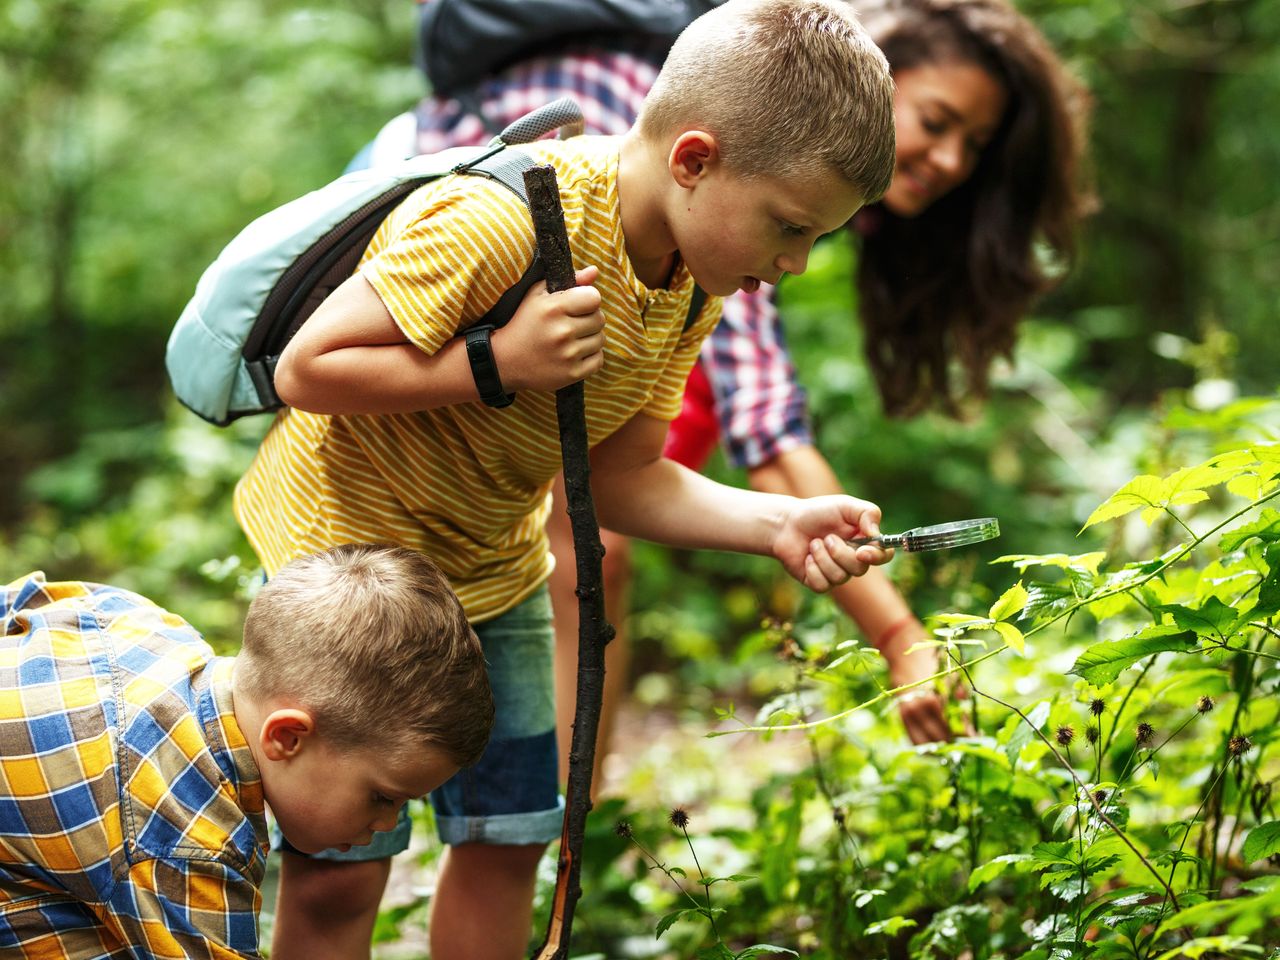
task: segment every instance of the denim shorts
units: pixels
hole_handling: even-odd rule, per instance
[[[546,843],[560,836],[564,803],[559,793],[553,676],[554,641],[549,594],[545,586],[499,618],[474,626],[485,653],[496,709],[495,723],[489,744],[479,762],[455,775],[430,795],[440,840],[446,844],[477,843],[512,845]],[[405,850],[409,844],[412,822],[403,807],[396,828],[375,834],[372,843],[342,851],[331,849],[312,855],[319,860],[360,861],[382,859]],[[298,854],[276,831],[276,847]]]

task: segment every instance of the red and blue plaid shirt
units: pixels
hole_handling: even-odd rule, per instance
[[[490,78],[462,98],[426,97],[416,109],[416,153],[431,153],[453,146],[482,144],[505,125],[559,97],[572,96],[582,107],[587,133],[622,134],[630,128],[665,56],[665,45],[643,38],[611,40],[609,46],[570,45],[543,56],[520,61]],[[813,443],[805,396],[784,341],[772,288],[767,286],[751,296],[741,292],[725,300],[721,322],[703,346],[699,362],[711,383],[721,435],[729,461],[737,467],[756,467],[788,450]]]

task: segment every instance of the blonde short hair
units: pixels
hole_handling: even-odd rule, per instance
[[[420,553],[396,546],[349,544],[291,561],[264,585],[247,612],[242,650],[235,669],[236,689],[259,701],[274,695],[288,696],[313,715],[318,733],[339,747],[380,746],[396,748],[430,744],[444,750],[460,767],[476,762],[487,744],[495,711],[481,646],[445,576],[435,563]]]
[[[702,129],[716,137],[726,166],[747,177],[814,171],[823,167],[838,172],[857,189],[865,203],[877,200],[889,188],[894,164],[893,86],[887,61],[857,20],[848,4],[834,0],[731,0],[698,18],[679,36],[641,110],[638,129],[644,137],[668,137],[687,129]]]

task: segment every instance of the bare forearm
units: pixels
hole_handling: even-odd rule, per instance
[[[452,339],[432,355],[409,343],[370,284],[357,273],[325,300],[284,350],[275,374],[276,389],[286,404],[315,413],[336,414],[382,414],[405,413],[479,399],[462,341]]]
[[[464,345],[459,341],[451,341],[438,354],[428,355],[410,344],[350,347],[306,358],[305,373],[295,377],[283,360],[277,372],[277,390],[288,405],[314,413],[335,414],[386,414],[407,413],[478,400],[478,393],[466,359]]]
[[[906,618],[914,619],[911,611],[894,585],[883,572],[873,569],[863,575],[833,589],[832,596],[846,614],[854,620],[865,637],[878,645],[882,638],[892,641],[887,632],[902,625],[897,634],[910,633],[914,642],[923,631],[917,622],[909,631],[903,623]],[[839,481],[827,460],[814,446],[808,445],[789,450],[748,472],[749,482],[753,489],[798,497],[813,497],[843,492]]]
[[[623,534],[678,547],[722,550],[765,555],[771,553],[771,545],[792,498],[783,496],[730,487],[715,482],[670,460],[659,458],[639,468],[607,473],[596,472],[593,482],[601,525]]]

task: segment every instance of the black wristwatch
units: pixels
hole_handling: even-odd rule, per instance
[[[491,335],[495,327],[491,325],[483,325],[467,330],[465,337],[465,347],[472,372],[480,397],[484,403],[492,407],[500,408],[510,405],[515,399],[515,393],[506,393],[502,385],[491,345]]]

